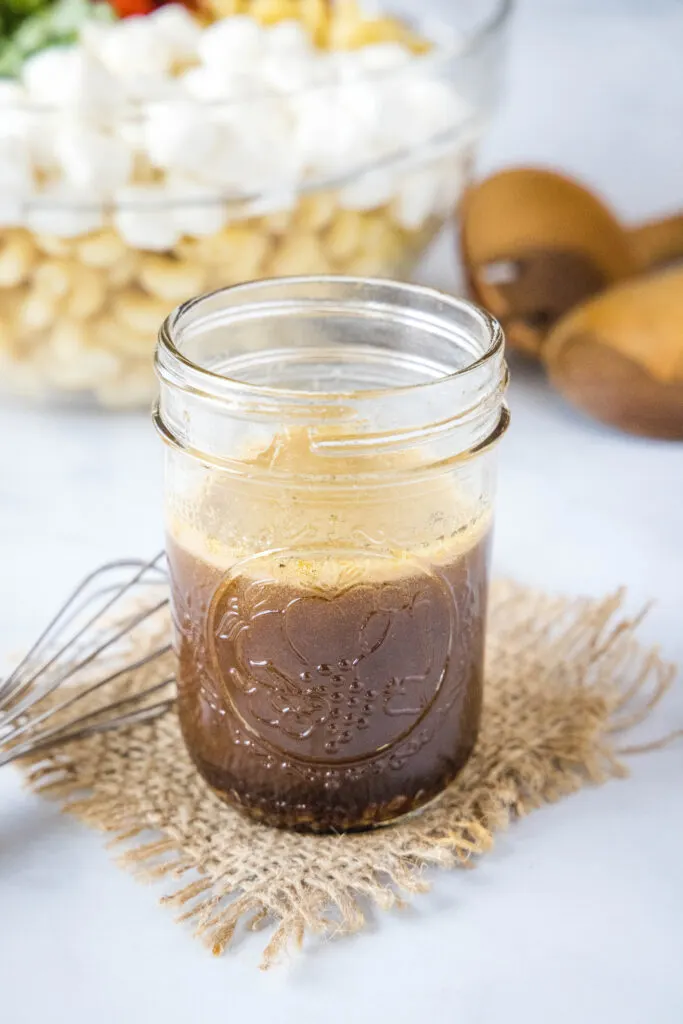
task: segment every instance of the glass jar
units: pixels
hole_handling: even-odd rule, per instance
[[[370,279],[317,277],[256,281],[203,296],[177,308],[161,329],[156,362],[161,387],[154,420],[166,446],[165,502],[168,558],[179,669],[179,711],[184,739],[199,770],[218,795],[266,823],[320,832],[368,828],[413,811],[437,796],[463,767],[475,744],[480,717],[489,547],[494,487],[494,444],[509,422],[504,400],[507,377],[501,329],[485,312],[467,302],[425,288]]]
[[[175,305],[201,292],[258,278],[329,273],[363,276],[406,276],[454,210],[468,180],[472,161],[500,94],[509,0],[451,0],[447,14],[438,0],[423,0],[416,22],[414,0],[393,0],[385,6],[399,18],[368,19],[356,5],[318,4],[319,13],[330,22],[327,49],[312,47],[270,66],[271,78],[232,82],[228,59],[217,84],[196,54],[187,73],[157,83],[158,96],[144,94],[145,75],[137,75],[142,94],[118,95],[119,78],[76,89],[71,102],[36,98],[17,83],[0,82],[0,388],[35,399],[92,402],[112,409],[148,405],[156,391],[151,359],[158,325]],[[167,7],[147,18],[127,19],[111,28],[118,46],[131,31],[135,54],[145,25],[152,33],[143,52],[158,53],[154,26],[170,12]],[[65,48],[53,76],[64,83],[85,72],[80,48],[74,55]],[[269,16],[291,34],[296,6],[284,3]],[[428,50],[414,53],[398,44],[409,22]],[[267,24],[261,33],[264,54],[276,46],[278,26]]]

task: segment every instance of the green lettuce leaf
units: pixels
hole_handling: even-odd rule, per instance
[[[7,76],[13,77],[19,74],[23,63],[28,57],[50,46],[70,44],[76,41],[85,22],[91,20],[116,21],[116,13],[108,3],[89,0],[13,0],[0,0],[0,77]]]

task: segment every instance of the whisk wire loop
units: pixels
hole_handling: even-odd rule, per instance
[[[0,766],[70,741],[128,725],[149,721],[167,712],[175,702],[175,680],[169,632],[167,575],[162,552],[149,561],[131,559],[109,562],[87,575],[77,586],[9,676],[0,683]],[[126,681],[144,670],[146,686],[126,691]]]

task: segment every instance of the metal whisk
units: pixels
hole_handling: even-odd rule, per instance
[[[0,683],[0,767],[15,760],[79,738],[154,719],[168,711],[175,701],[175,681],[169,636],[168,581],[161,554],[148,563],[141,560],[114,561],[96,570],[80,583],[10,676]],[[144,672],[144,689],[132,683],[133,673]]]

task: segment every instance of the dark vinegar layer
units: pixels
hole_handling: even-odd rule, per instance
[[[485,538],[440,567],[403,566],[375,555],[335,586],[300,581],[288,564],[231,572],[209,564],[170,540],[169,550],[179,661],[179,709],[184,738],[199,771],[221,797],[268,824],[318,831],[368,828],[416,809],[438,795],[464,765],[475,744],[480,719],[487,574],[487,542]]]

